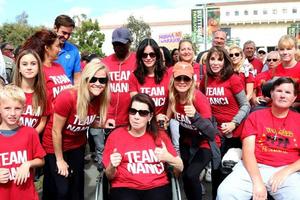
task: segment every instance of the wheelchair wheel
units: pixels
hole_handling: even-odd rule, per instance
[[[172,172],[171,171],[170,183],[171,181],[172,193],[172,200],[181,200],[181,193],[178,179],[176,178]]]
[[[96,180],[96,185],[95,196],[95,200],[103,200],[103,179],[104,173],[102,170],[98,176]]]

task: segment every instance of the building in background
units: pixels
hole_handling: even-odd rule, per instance
[[[288,33],[294,35],[297,39],[300,47],[300,2],[295,0],[270,0],[266,2],[250,0],[248,1],[234,1],[218,3],[208,2],[205,4],[195,5],[188,9],[183,8],[164,10],[149,10],[149,12],[134,12],[128,13],[124,12],[122,16],[114,16],[115,21],[112,21],[112,18],[100,19],[101,29],[106,35],[105,43],[103,45],[103,50],[107,55],[112,52],[111,37],[112,30],[126,23],[126,20],[130,14],[142,19],[151,26],[151,36],[161,45],[172,49],[176,47],[178,42],[183,36],[188,35],[192,36],[197,43],[201,50],[205,50],[205,44],[204,31],[207,31],[206,48],[211,47],[211,34],[215,29],[220,28],[227,32],[228,38],[228,45],[235,43],[242,46],[245,41],[250,40],[255,41],[257,48],[264,47],[269,51],[275,49],[278,41],[281,36]],[[206,16],[204,12],[196,13],[194,12],[202,10],[204,6],[208,12]],[[206,30],[204,30],[205,23],[207,23]],[[195,28],[202,32],[195,32]],[[207,21],[200,21],[205,19],[206,17]]]

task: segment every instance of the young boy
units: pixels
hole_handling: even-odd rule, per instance
[[[23,111],[25,103],[25,95],[21,88],[11,85],[7,85],[0,88],[0,195],[1,199],[10,200],[26,199],[34,200],[38,200],[38,196],[33,183],[33,176],[34,178],[33,168],[43,166],[45,153],[39,141],[38,134],[34,128],[19,126],[19,119]]]

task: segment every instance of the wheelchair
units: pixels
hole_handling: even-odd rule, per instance
[[[95,196],[95,200],[109,200],[108,196],[109,194],[109,184],[108,180],[105,175],[105,171],[101,171],[97,177],[96,182]],[[172,200],[181,200],[181,194],[179,182],[177,178],[175,177],[174,173],[170,170],[169,169],[168,174],[169,179],[172,189]]]

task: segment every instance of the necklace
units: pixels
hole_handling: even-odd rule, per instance
[[[272,112],[272,110],[270,110],[272,121],[272,128],[275,129],[275,134],[273,138],[273,141],[276,141],[278,138],[278,132],[281,132],[281,130],[285,130],[285,125],[287,124],[285,124],[287,119],[289,115],[289,111],[287,114],[284,118],[282,124],[278,127],[280,127],[279,129],[275,128],[274,124],[274,120],[275,116],[277,118]],[[279,118],[280,120],[283,118]]]

